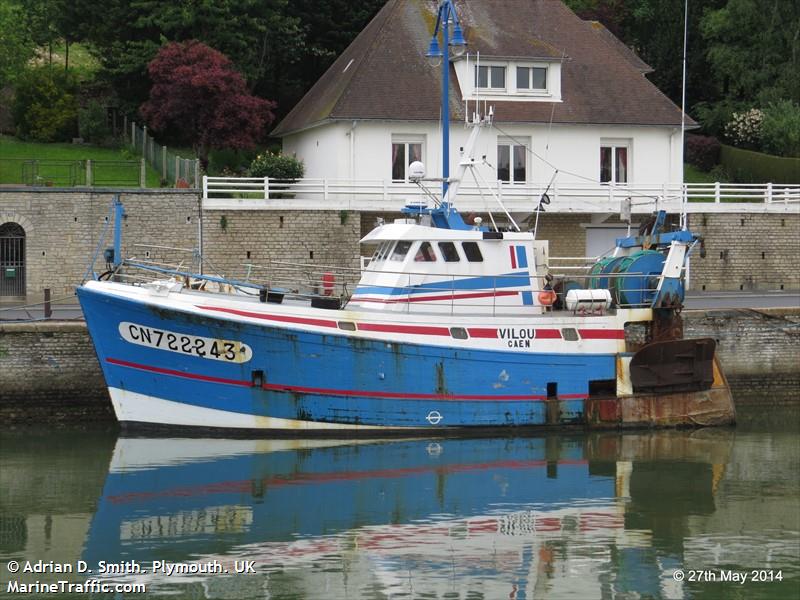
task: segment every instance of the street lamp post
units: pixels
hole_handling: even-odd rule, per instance
[[[438,7],[437,18],[432,38],[426,56],[433,61],[441,60],[442,76],[442,96],[441,100],[442,136],[442,200],[444,201],[449,185],[449,63],[449,50],[453,49],[454,54],[459,55],[463,53],[466,45],[453,0],[441,0]],[[443,45],[439,45],[438,36],[441,31]],[[452,40],[450,36],[450,27],[452,21],[453,27]]]

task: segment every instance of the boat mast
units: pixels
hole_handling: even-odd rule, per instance
[[[450,60],[449,55],[451,46],[456,57],[460,55],[465,51],[466,44],[455,7],[452,0],[441,0],[437,10],[437,18],[432,38],[426,56],[433,61],[437,62],[441,61],[442,79],[441,113],[442,125],[442,200],[444,204],[449,185],[449,76]],[[440,30],[442,35],[442,44],[440,48],[438,37]],[[450,40],[450,25],[452,21],[453,27],[453,36]]]

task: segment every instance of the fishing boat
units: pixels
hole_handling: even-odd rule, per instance
[[[665,231],[663,211],[642,231],[618,240],[613,252],[595,262],[584,275],[553,275],[548,266],[548,243],[529,232],[496,230],[480,224],[467,224],[450,200],[453,184],[444,200],[433,206],[406,206],[407,218],[379,226],[362,240],[378,245],[349,298],[335,294],[333,277],[323,272],[314,294],[252,280],[238,281],[124,260],[103,280],[92,280],[80,287],[78,294],[119,422],[129,426],[168,426],[241,430],[382,434],[388,431],[448,431],[476,427],[579,426],[596,427],[716,425],[733,423],[734,415],[730,392],[715,354],[714,339],[682,340],[680,314],[686,256],[700,240],[688,230]],[[646,334],[638,343],[626,338],[626,329],[638,324]],[[124,277],[134,269],[147,269],[153,280]]]
[[[115,245],[111,272],[78,288],[78,294],[119,421],[127,426],[211,428],[248,431],[386,434],[414,430],[449,432],[470,428],[579,426],[588,427],[683,426],[728,424],[734,421],[733,403],[711,339],[683,340],[680,316],[687,258],[703,241],[684,226],[672,229],[664,211],[617,243],[605,257],[558,272],[551,267],[548,242],[537,238],[536,226],[525,232],[497,198],[505,222],[464,215],[457,209],[458,186],[479,163],[474,156],[478,135],[493,122],[490,108],[470,119],[472,130],[453,178],[449,173],[448,118],[443,119],[442,196],[427,190],[424,164],[412,162],[408,171],[428,195],[426,202],[406,204],[402,219],[379,225],[361,241],[377,248],[358,276],[355,291],[338,293],[334,272],[324,270],[306,291],[294,280],[277,286],[275,277],[232,279],[120,258],[122,207],[117,200]],[[446,14],[437,21],[448,47],[447,30],[455,14]],[[447,68],[443,68],[443,114],[447,116]],[[539,198],[536,217],[549,200],[545,194]],[[143,269],[151,276],[131,276],[131,271]],[[635,340],[632,331],[638,327],[646,332]]]

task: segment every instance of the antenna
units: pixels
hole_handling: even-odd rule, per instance
[[[684,30],[683,53],[682,76],[682,94],[681,117],[681,156],[682,158],[680,166],[682,195],[681,193],[681,222],[683,230],[687,228],[686,207],[686,188],[684,182],[683,154],[685,146],[685,142],[686,80],[687,47],[688,27],[688,0],[685,0],[684,15]]]
[[[469,124],[469,98],[468,94],[464,94],[465,109],[464,111],[465,121],[465,125],[468,126]],[[469,52],[467,52],[465,57],[466,65],[466,77],[469,78],[470,71],[469,68]]]

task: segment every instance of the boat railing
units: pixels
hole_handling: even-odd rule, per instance
[[[487,314],[512,313],[517,302],[508,300],[509,296],[530,292],[534,306],[542,306],[547,311],[567,310],[567,295],[570,290],[608,290],[612,303],[590,302],[575,309],[590,314],[601,314],[615,308],[644,307],[657,290],[658,276],[646,277],[636,273],[592,274],[590,269],[597,262],[595,257],[553,257],[548,275],[524,274],[484,275],[485,286],[462,285],[464,281],[474,279],[474,275],[424,271],[413,272],[389,269],[369,270],[372,277],[393,282],[380,285],[380,294],[370,293],[369,283],[359,291],[358,283],[363,273],[359,268],[278,261],[240,263],[220,270],[207,259],[201,261],[195,250],[172,247],[136,244],[136,254],[124,260],[120,268],[107,276],[141,286],[157,279],[180,281],[186,289],[233,294],[276,302],[290,300],[320,304],[320,299],[330,298],[325,307],[345,306],[351,300],[364,308],[377,308],[381,305],[396,304],[394,311],[460,314]],[[163,253],[168,253],[173,260],[165,260]],[[175,259],[182,252],[183,258]]]

